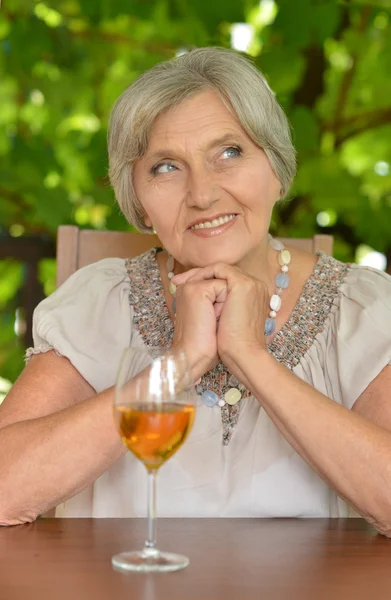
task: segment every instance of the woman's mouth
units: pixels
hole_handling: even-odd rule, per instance
[[[229,214],[231,215],[227,215],[220,217],[216,218],[210,221],[206,221],[199,223],[196,224],[190,227],[191,230],[216,227],[223,224],[228,222],[235,218],[236,214]]]
[[[220,234],[225,231],[234,224],[237,214],[230,214],[215,218],[211,220],[206,220],[193,225],[188,230],[202,237],[207,237]]]

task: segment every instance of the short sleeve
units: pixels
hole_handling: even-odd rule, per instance
[[[66,357],[94,389],[99,392],[114,384],[118,367],[123,350],[131,344],[133,308],[129,305],[130,282],[127,274],[124,259],[108,258],[79,269],[57,290],[38,305],[34,312],[33,321],[33,332],[34,348],[29,349],[26,354],[27,359],[34,354],[52,349],[58,354]]]
[[[340,289],[340,301],[339,310],[334,313],[335,320],[331,325],[329,345],[330,354],[329,377],[338,377],[341,391],[342,403],[350,409],[367,387],[385,367],[391,363],[391,277],[385,273],[368,267],[353,265]],[[332,372],[333,364],[338,373]]]

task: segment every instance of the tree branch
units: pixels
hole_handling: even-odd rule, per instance
[[[391,108],[385,108],[387,109],[371,112],[364,115],[356,115],[358,116],[350,121],[356,123],[355,126],[345,132],[337,136],[335,142],[335,148],[337,148],[349,139],[365,131],[387,124],[391,124]],[[340,129],[342,129],[341,125]]]
[[[296,90],[293,96],[294,104],[306,106],[312,109],[315,105],[318,99],[324,92],[324,74],[326,67],[326,61],[324,53],[324,46],[312,44],[303,51],[306,61],[306,68],[300,85]],[[349,12],[347,7],[342,7],[340,22],[334,37],[339,40],[349,25]]]
[[[377,115],[382,114],[386,112],[391,111],[391,106],[386,106],[388,107],[383,108],[355,114],[348,117],[342,118],[337,124],[341,129],[345,128],[349,126],[354,126],[358,122],[367,121],[371,121],[374,116]],[[325,122],[322,126],[322,131],[331,131],[333,127],[334,123],[329,122]]]
[[[132,39],[126,35],[120,34],[113,34],[100,31],[86,30],[76,32],[68,29],[68,34],[73,38],[80,38],[95,41],[101,41],[119,44],[125,44],[132,47],[138,51],[142,50],[148,53],[148,52],[171,56],[175,48],[171,45],[158,43],[142,42]]]
[[[29,215],[31,212],[32,208],[23,198],[19,193],[8,190],[6,188],[0,187],[0,201],[2,197],[9,201],[15,208],[15,213],[13,216],[13,222],[22,225],[29,234],[43,234],[52,235],[51,231],[38,225],[33,225],[29,220]],[[4,223],[2,228],[7,229],[10,224]]]
[[[30,210],[30,207],[19,193],[8,190],[2,187],[0,187],[0,197],[2,196],[8,200],[9,200],[14,204],[21,210],[26,211],[26,210]]]
[[[350,69],[345,71],[336,104],[334,119],[334,129],[337,135],[338,133],[338,123],[340,122],[348,96],[350,88],[354,78],[357,68],[359,56],[357,51],[352,57],[352,63]],[[372,7],[367,5],[363,7],[358,25],[356,31],[357,34],[361,34],[366,30],[372,11]]]
[[[324,74],[326,63],[323,46],[316,46],[312,45],[305,49],[303,53],[306,59],[306,69],[300,86],[295,92],[293,99],[295,105],[307,106],[309,108],[313,108],[317,100],[324,93]]]
[[[171,45],[160,43],[141,42],[141,41],[133,39],[127,35],[119,33],[108,33],[100,30],[86,29],[82,31],[75,31],[70,29],[65,21],[62,30],[66,29],[67,34],[72,38],[79,38],[94,41],[100,41],[112,43],[129,45],[138,51],[143,50],[147,53],[150,52],[165,55],[171,57],[175,48]],[[24,17],[24,15],[4,10],[2,14],[8,21],[16,22],[20,18]],[[57,33],[58,29],[51,29],[50,33],[55,36]]]

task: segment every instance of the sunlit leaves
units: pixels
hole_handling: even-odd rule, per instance
[[[10,259],[11,260],[0,260],[0,308],[4,308],[7,302],[14,298],[23,280],[23,268],[21,264]]]
[[[327,0],[296,0],[293,2],[290,0],[279,0],[278,4],[279,10],[273,25],[273,29],[277,35],[281,36],[283,44],[292,48],[304,48],[307,46],[318,43],[323,43],[328,37],[333,35],[338,25],[341,14],[341,7],[335,2],[330,2]]]
[[[32,223],[36,222],[38,224],[45,221],[50,229],[56,230],[59,225],[71,222],[72,207],[69,202],[66,192],[60,188],[55,190],[48,190],[43,187],[40,188],[38,201],[35,204],[34,210],[31,219]]]
[[[213,2],[209,0],[199,0],[196,2],[186,2],[182,0],[171,3],[173,8],[178,8],[178,16],[182,16],[186,15],[190,19],[196,17],[204,25],[212,39],[215,38],[220,24],[225,21],[230,23],[241,22],[245,21],[245,10],[251,6],[255,6],[258,2],[240,2],[237,0],[224,0],[224,3],[217,2]]]
[[[374,7],[384,8],[387,9],[391,9],[391,0],[371,0],[371,5]],[[368,0],[354,0],[354,4],[357,5],[368,5]]]
[[[49,295],[55,291],[56,287],[56,263],[55,259],[43,259],[39,262],[38,269],[38,276],[39,280],[43,287],[45,295]]]
[[[18,112],[17,99],[17,94],[18,88],[17,81],[8,75],[6,75],[0,79],[0,104],[1,108],[0,113],[0,126],[6,126],[14,124],[16,121]]]
[[[0,40],[6,39],[10,32],[11,26],[8,20],[0,13]]]
[[[293,110],[290,116],[290,121],[294,132],[293,137],[295,146],[302,160],[304,159],[304,155],[313,152],[319,148],[319,136],[318,125],[314,113],[304,106],[296,106]]]
[[[4,310],[8,304],[14,304],[14,300],[17,296],[23,280],[23,265],[13,260],[0,260],[0,376],[12,381],[16,379],[22,367],[23,348],[14,334],[14,312]]]
[[[299,194],[311,194],[313,207],[318,211],[330,208],[334,208],[338,211],[345,210],[350,207],[357,208],[359,193],[359,182],[345,170],[341,169],[337,155],[326,157],[308,158],[301,166],[295,184],[295,188]]]
[[[358,31],[362,7],[356,1],[347,20],[347,4],[313,0],[246,1],[228,0],[223,6],[207,1],[192,3],[187,0],[113,0],[94,3],[90,0],[63,0],[23,3],[13,0],[7,3],[9,14],[18,13],[21,18],[8,19],[5,13],[0,15],[0,36],[7,44],[9,58],[0,81],[0,154],[6,158],[6,181],[17,181],[7,190],[19,195],[30,211],[25,212],[27,231],[29,222],[53,232],[61,220],[88,226],[123,225],[113,201],[106,177],[107,168],[105,135],[108,113],[116,97],[144,70],[162,59],[174,56],[178,48],[217,42],[228,43],[232,23],[248,21],[254,27],[256,59],[290,118],[299,155],[299,175],[294,192],[310,195],[317,211],[328,196],[336,203],[352,204],[357,191],[372,198],[388,194],[389,177],[376,172],[373,165],[390,160],[387,153],[388,133],[376,127],[376,144],[365,140],[355,145],[355,128],[365,128],[366,112],[388,104],[390,80],[391,43],[389,13],[380,9],[373,12],[366,31]],[[295,95],[301,84],[312,55],[304,49],[322,46],[328,66],[324,74],[325,92],[318,96],[313,110],[295,103]],[[335,125],[333,121],[344,78],[351,68],[355,69],[340,117],[354,120]],[[12,221],[12,201],[3,199],[2,214]],[[27,37],[30,41],[28,54],[19,51]],[[363,113],[363,124],[355,120],[358,112]],[[20,219],[20,210],[15,206],[15,218]],[[346,143],[339,143],[340,136],[347,136]],[[50,203],[50,195],[57,199]]]
[[[22,15],[30,15],[33,10],[37,0],[7,0],[6,6],[8,11],[12,13],[14,11]]]
[[[40,2],[35,5],[34,9],[34,13],[37,17],[39,19],[43,20],[48,27],[58,27],[62,24],[63,20],[61,13],[48,7],[44,2]]]
[[[391,193],[391,124],[376,129],[365,132],[352,138],[345,143],[341,150],[341,162],[352,174],[360,177],[363,192],[371,199],[379,199]]]
[[[12,384],[12,382],[4,378],[0,377],[0,405],[2,401],[3,401],[5,396],[10,389]]]
[[[246,0],[227,0],[223,3],[206,0],[7,0],[0,11],[0,225],[13,234],[42,232],[53,237],[60,223],[74,223],[80,226],[123,230],[129,227],[118,208],[107,180],[106,128],[109,112],[116,98],[143,71],[181,51],[210,44],[230,46],[233,24],[249,24],[253,37],[249,50],[284,108],[293,127],[293,138],[298,150],[299,169],[289,210],[283,203],[272,219],[274,231],[290,236],[310,236],[318,230],[335,233],[335,254],[343,260],[353,260],[358,242],[391,254],[391,0],[332,2],[325,0]],[[6,283],[0,289],[1,322],[0,337],[0,373],[12,379],[22,363],[22,350],[13,333],[14,308],[11,304],[21,282],[14,267],[0,274]],[[55,276],[54,261],[40,263],[40,277],[46,293],[53,290]],[[333,217],[325,226],[316,221],[320,212]]]
[[[296,50],[282,44],[274,46],[267,45],[262,53],[259,57],[257,63],[266,76],[273,90],[279,99],[289,98],[294,91],[300,84],[305,67],[305,58]]]
[[[361,206],[357,214],[357,234],[370,246],[378,251],[383,252],[388,251],[390,240],[391,206],[386,198],[381,200],[375,206],[373,203],[367,202]]]

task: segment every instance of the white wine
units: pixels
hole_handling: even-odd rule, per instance
[[[131,452],[144,463],[148,470],[156,470],[178,450],[184,442],[192,427],[195,414],[195,407],[191,405],[172,402],[165,403],[135,403],[131,403],[115,407],[116,419],[123,441]]]

